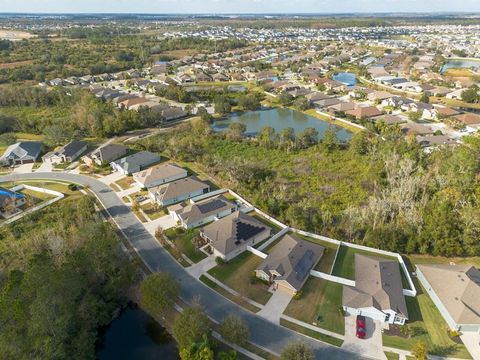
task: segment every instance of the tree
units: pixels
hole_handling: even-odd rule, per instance
[[[280,146],[285,149],[290,150],[294,147],[295,141],[295,133],[293,128],[289,127],[282,129],[279,134],[279,136]]]
[[[237,141],[242,139],[246,130],[246,125],[242,123],[236,122],[232,122],[229,126],[227,132],[227,137],[232,140],[236,140]]]
[[[267,126],[263,127],[258,135],[258,139],[260,144],[264,146],[269,147],[273,145],[276,139],[276,135],[275,130],[273,127]]]
[[[315,128],[309,127],[304,130],[298,134],[297,139],[298,142],[301,148],[307,148],[316,144],[318,140],[318,132]]]
[[[251,111],[256,110],[261,106],[260,102],[255,94],[248,94],[246,95],[241,95],[238,99],[238,106],[243,110],[247,110]]]
[[[192,345],[201,341],[204,335],[209,335],[210,331],[209,320],[200,307],[192,307],[184,309],[184,311],[176,316],[173,328],[173,336],[177,343],[179,349],[189,349]]]
[[[416,360],[427,360],[428,358],[428,348],[426,343],[422,342],[417,342],[414,346],[411,351],[412,354]]]
[[[474,103],[479,101],[478,88],[474,87],[463,91],[461,95],[463,101],[467,103]]]
[[[353,136],[349,143],[349,147],[352,152],[356,154],[363,155],[367,154],[369,144],[368,135],[366,131],[362,131],[353,135]]]
[[[293,96],[290,94],[286,92],[282,92],[279,96],[278,99],[279,103],[283,106],[288,106],[292,104],[293,100]]]
[[[0,135],[0,146],[8,146],[14,144],[17,140],[16,134],[9,132],[5,133]]]
[[[246,344],[248,340],[249,336],[249,330],[247,325],[244,320],[240,317],[236,315],[229,315],[224,319],[220,325],[220,333],[224,339],[231,343],[233,343],[242,346]]]
[[[308,345],[300,341],[296,342],[293,342],[287,345],[283,350],[281,354],[281,360],[314,360],[315,358],[312,348]]]
[[[309,109],[310,105],[308,100],[304,97],[299,97],[294,101],[293,105],[297,110],[302,111]]]
[[[421,97],[420,100],[420,102],[427,103],[431,102],[430,101],[430,99],[427,93],[424,92]]]
[[[212,123],[212,117],[204,107],[200,107],[197,109],[197,113],[196,115],[201,117],[201,119],[208,122],[208,123]]]
[[[413,111],[408,114],[409,121],[410,120],[414,122],[418,122],[421,119],[422,115],[423,114],[419,111]]]
[[[142,282],[140,286],[141,303],[144,308],[154,316],[162,316],[168,309],[173,307],[178,296],[179,295],[180,287],[177,281],[168,273],[154,273],[147,276]]]
[[[338,147],[339,141],[337,135],[336,130],[333,126],[329,126],[326,130],[323,135],[322,142],[323,147],[328,151],[331,151]]]
[[[192,344],[190,347],[181,349],[179,354],[181,360],[214,360],[214,353],[209,343],[207,335],[205,335],[202,342]]]
[[[225,96],[217,96],[214,101],[214,104],[215,112],[221,115],[225,115],[229,113],[231,110],[231,106],[228,100]]]

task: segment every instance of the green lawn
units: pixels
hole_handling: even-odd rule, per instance
[[[135,181],[134,180],[132,177],[128,176],[124,177],[114,183],[119,186],[122,190],[126,190],[130,188]]]
[[[388,360],[398,360],[399,358],[399,354],[391,352],[385,352],[385,354]]]
[[[350,247],[342,245],[339,250],[333,269],[332,274],[333,275],[353,280],[355,280],[355,263],[354,259],[356,254],[360,254],[372,257],[390,260],[398,262],[397,258],[362,250],[357,249]],[[400,272],[402,279],[402,283],[404,288],[409,288],[407,279],[405,274],[400,267]]]
[[[67,187],[69,183],[65,182],[48,180],[37,180],[33,181],[18,181],[14,183],[8,182],[0,183],[0,186],[8,188],[18,185],[22,184],[26,184],[37,187],[44,188],[60,192],[64,194],[66,200],[70,201],[74,201],[84,195],[78,190],[71,190]],[[37,194],[39,192],[34,192]],[[46,196],[46,194],[41,194]]]
[[[141,207],[144,212],[151,220],[155,220],[163,216],[168,214],[167,209],[152,203],[147,203],[149,204],[143,205]]]
[[[220,281],[244,296],[261,304],[266,304],[271,296],[272,295],[267,289],[268,286],[259,281],[252,282],[252,276],[256,267],[262,262],[261,258],[247,251],[246,251],[228,263],[219,265],[208,271],[208,273]]]
[[[409,317],[408,326],[414,329],[416,334],[409,338],[394,336],[383,335],[383,342],[384,346],[410,350],[416,342],[423,341],[428,345],[430,353],[437,355],[460,358],[470,358],[465,346],[454,343],[449,337],[447,332],[448,327],[437,308],[418,282],[414,281],[418,294],[416,298],[406,297],[407,306]]]
[[[343,344],[343,340],[327,335],[318,332],[283,319],[280,319],[280,325],[281,325],[290,329],[308,336],[330,344],[339,347]]]
[[[37,191],[33,191],[28,189],[24,189],[20,191],[20,192],[28,197],[32,200],[33,204],[36,204],[55,198],[55,196],[47,193]]]
[[[343,285],[310,276],[302,289],[303,294],[300,300],[292,300],[286,309],[285,314],[292,317],[310,324],[314,324],[319,327],[328,330],[344,335],[344,318],[342,312],[341,313]]]
[[[195,237],[199,236],[199,230],[190,230],[186,231],[182,228],[173,228],[165,231],[165,235],[173,242],[178,250],[189,258],[192,262],[197,263],[207,257],[205,253],[198,249],[192,241]]]
[[[208,278],[204,275],[200,275],[200,281],[201,281],[214,290],[219,293],[223,296],[243,307],[248,310],[254,313],[255,313],[261,310],[257,307],[249,303],[249,302],[242,298],[234,295],[224,289],[216,283]]]

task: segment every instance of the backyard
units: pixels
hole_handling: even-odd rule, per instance
[[[343,286],[340,284],[310,276],[302,289],[302,297],[298,300],[293,299],[289,304],[284,314],[307,323],[316,325],[321,328],[335,332],[339,334],[344,334],[344,318],[342,310],[342,298]]]
[[[457,344],[450,338],[447,331],[448,327],[438,310],[430,298],[423,290],[419,283],[415,282],[418,293],[416,298],[410,297],[406,297],[409,320],[407,326],[411,328],[412,335],[408,338],[399,336],[395,336],[383,335],[383,345],[407,350],[411,350],[414,344],[420,341],[424,342],[428,345],[430,353],[441,356],[446,356],[460,358],[470,358],[465,346]]]
[[[268,286],[258,280],[253,280],[254,269],[262,262],[262,259],[247,251],[227,263],[218,265],[208,271],[209,274],[244,296],[257,302],[263,305],[267,303],[272,294],[267,290]]]

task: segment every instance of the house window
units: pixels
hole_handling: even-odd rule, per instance
[[[390,314],[386,314],[385,318],[385,322],[388,322],[390,318]]]

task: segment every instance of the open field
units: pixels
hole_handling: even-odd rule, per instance
[[[0,29],[0,39],[14,41],[16,40],[29,39],[37,36],[24,31],[14,30],[4,29]]]
[[[267,285],[257,280],[252,281],[255,268],[262,262],[262,259],[247,251],[246,251],[228,263],[219,265],[208,271],[209,274],[244,296],[261,304],[266,304],[272,295],[267,289]]]
[[[344,317],[341,311],[342,303],[342,297],[343,285],[310,276],[301,291],[303,294],[299,300],[293,299],[289,304],[285,312],[286,315],[305,322],[340,334],[344,334]]]
[[[423,341],[428,345],[430,353],[437,355],[469,359],[470,357],[468,352],[464,346],[456,344],[449,336],[447,332],[448,327],[437,308],[418,282],[414,281],[418,294],[416,298],[406,297],[407,308],[409,317],[408,326],[413,329],[414,335],[409,338],[405,338],[398,336],[393,336],[383,335],[383,345],[407,350],[411,350],[412,346],[419,341]]]

